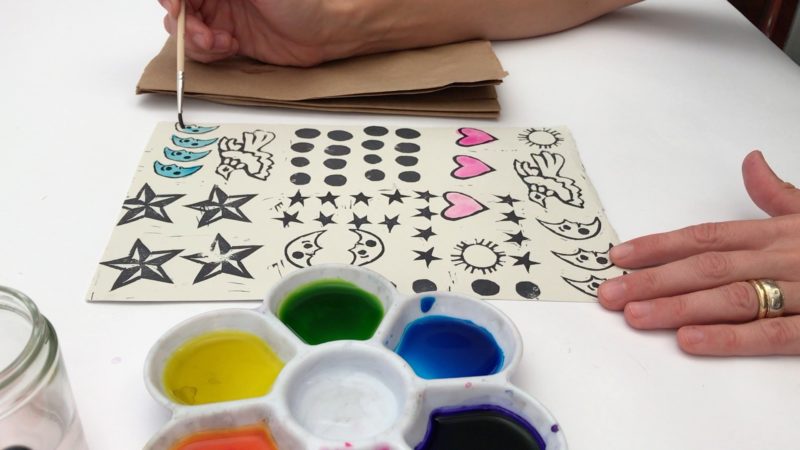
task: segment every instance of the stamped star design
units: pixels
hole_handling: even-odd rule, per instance
[[[525,219],[524,217],[518,216],[514,210],[510,212],[506,213],[502,213],[505,218],[498,221],[501,222],[507,221],[512,222],[517,225],[519,225],[521,221]]]
[[[520,201],[521,200],[515,199],[510,195],[506,195],[504,196],[494,195],[499,199],[498,203],[503,203],[508,204],[508,205],[513,207],[513,204]]]
[[[310,197],[304,196],[302,196],[301,192],[298,190],[293,196],[289,197],[290,203],[289,207],[290,207],[298,203],[302,206],[304,206],[304,201]]]
[[[321,211],[318,218],[314,219],[315,220],[320,222],[321,226],[326,226],[330,224],[336,224],[336,223],[333,219],[333,214],[329,215],[324,215]]]
[[[369,205],[369,201],[373,197],[370,197],[366,195],[362,192],[359,193],[354,195],[350,195],[354,198],[354,205],[356,205],[361,202],[368,206]]]
[[[337,207],[336,200],[339,196],[334,196],[331,192],[327,192],[327,194],[323,196],[318,196],[317,198],[321,201],[321,205],[324,205],[325,203],[329,203],[333,205],[335,207]]]
[[[150,280],[172,284],[172,281],[162,266],[184,250],[173,250],[151,251],[141,240],[137,239],[126,257],[116,259],[102,262],[99,264],[121,271],[114,283],[111,289],[112,291],[130,284],[142,279]]]
[[[531,266],[541,264],[538,262],[536,262],[530,259],[530,250],[521,256],[510,255],[515,261],[512,266],[524,266],[525,270],[529,273]]]
[[[372,223],[368,221],[368,217],[366,215],[362,217],[357,216],[354,212],[353,214],[353,220],[347,223],[349,224],[353,224],[356,229],[360,229],[361,226],[366,224],[370,224]]]
[[[272,219],[276,220],[281,221],[283,225],[283,229],[289,227],[291,223],[298,223],[302,224],[303,222],[298,219],[299,212],[294,212],[296,213],[291,214],[283,210],[283,217],[277,217]]]
[[[517,244],[518,245],[523,245],[521,244],[525,241],[531,240],[530,239],[523,235],[524,234],[520,231],[514,234],[509,233],[505,233],[510,238],[503,242],[512,242]]]
[[[428,227],[427,229],[414,228],[418,231],[418,234],[417,234],[411,237],[418,237],[423,239],[427,242],[429,238],[437,234],[433,232],[432,227]]]
[[[212,189],[207,200],[185,206],[203,213],[198,222],[198,228],[209,225],[223,219],[228,219],[243,222],[250,222],[249,218],[241,211],[241,207],[255,197],[255,194],[241,195],[228,195],[222,189],[215,185]]]
[[[382,195],[388,198],[388,204],[390,205],[395,202],[404,203],[402,199],[410,197],[406,195],[402,195],[397,188],[394,193],[390,194],[383,193]]]
[[[428,191],[414,191],[417,195],[416,199],[424,200],[429,202],[432,198],[439,197],[436,195],[432,194]]]
[[[422,251],[414,250],[415,253],[417,253],[417,257],[414,259],[415,261],[420,260],[424,261],[426,263],[426,267],[430,267],[431,262],[442,259],[433,255],[434,247],[432,247],[426,251]]]
[[[182,257],[188,260],[202,265],[193,282],[195,284],[215,277],[221,274],[226,274],[243,278],[252,278],[252,276],[244,265],[242,261],[263,246],[257,245],[245,245],[233,246],[219,234],[217,234],[212,244],[208,253],[198,253]]]
[[[416,214],[412,217],[424,217],[430,221],[433,216],[437,215],[437,213],[433,213],[427,205],[426,207],[422,208],[417,208],[418,214]]]
[[[184,194],[157,195],[146,182],[135,197],[127,199],[123,202],[123,207],[126,211],[120,220],[117,225],[122,225],[146,218],[169,223],[173,223],[164,208],[184,196]]]
[[[399,215],[394,216],[396,217],[390,218],[388,216],[384,216],[385,218],[383,222],[380,222],[381,225],[385,225],[387,228],[388,232],[392,233],[391,232],[394,227],[400,225],[399,220]]]

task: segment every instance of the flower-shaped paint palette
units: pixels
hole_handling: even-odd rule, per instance
[[[205,450],[235,448],[242,450],[491,450],[562,450],[568,447],[556,421],[541,404],[509,382],[522,355],[520,335],[509,318],[488,303],[445,292],[431,292],[408,297],[401,295],[388,280],[366,269],[344,265],[321,265],[288,274],[269,292],[262,306],[254,310],[230,309],[200,314],[170,329],[151,349],[145,365],[145,384],[155,399],[174,412],[171,420],[145,447],[149,450]]]

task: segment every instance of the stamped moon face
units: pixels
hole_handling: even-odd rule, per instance
[[[288,262],[296,267],[300,268],[311,267],[313,263],[312,259],[322,248],[318,242],[320,238],[327,230],[321,230],[302,235],[289,242],[285,248],[284,253]]]
[[[602,282],[607,281],[603,278],[595,277],[593,274],[589,279],[583,280],[575,280],[564,277],[562,277],[566,282],[576,289],[584,293],[593,297],[597,297],[597,290]]]
[[[204,127],[194,124],[188,124],[183,128],[181,128],[179,123],[176,123],[175,126],[176,131],[177,131],[189,134],[204,134],[215,130],[219,128],[219,126]]]
[[[599,217],[597,217],[590,223],[586,224],[564,220],[558,223],[553,223],[547,222],[537,219],[539,223],[552,232],[562,237],[573,240],[583,240],[591,238],[599,234],[601,227],[601,223]]]
[[[199,139],[191,137],[187,137],[183,138],[175,135],[173,135],[171,139],[174,145],[185,148],[198,148],[207,146],[216,142],[218,138],[206,139]]]
[[[595,271],[605,270],[611,267],[612,265],[608,254],[609,250],[602,252],[589,251],[579,248],[576,252],[568,254],[566,253],[551,252],[564,261],[574,266],[585,269]]]
[[[190,162],[198,160],[203,158],[209,154],[211,150],[207,151],[193,152],[186,150],[175,150],[165,146],[164,150],[164,154],[166,158],[173,161],[184,162]]]
[[[383,242],[377,235],[365,230],[351,229],[350,231],[358,236],[358,240],[352,248],[348,250],[353,256],[351,264],[362,266],[366,265],[380,258],[383,254],[385,250]]]
[[[169,178],[182,178],[193,174],[202,168],[202,166],[181,167],[175,164],[170,164],[166,165],[158,161],[154,161],[154,170],[156,174]]]

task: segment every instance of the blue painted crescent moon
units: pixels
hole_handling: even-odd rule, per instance
[[[193,152],[186,150],[175,150],[165,147],[164,150],[164,154],[166,158],[172,161],[183,162],[190,162],[198,160],[203,158],[208,155],[210,151]]]
[[[154,161],[154,170],[156,174],[169,178],[182,178],[193,174],[202,168],[202,166],[183,167],[173,164],[165,165],[158,161]]]
[[[217,138],[207,139],[199,139],[191,137],[182,138],[174,134],[171,139],[174,145],[179,146],[185,148],[198,148],[206,146],[215,143],[217,140]]]
[[[194,124],[187,124],[185,128],[181,128],[179,123],[176,123],[175,126],[176,131],[177,131],[189,134],[204,134],[215,130],[219,128],[219,126],[204,127]]]

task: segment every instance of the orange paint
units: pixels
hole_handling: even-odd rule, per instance
[[[263,426],[250,426],[241,428],[222,430],[214,430],[197,433],[183,439],[174,446],[171,450],[278,450],[267,428]]]

